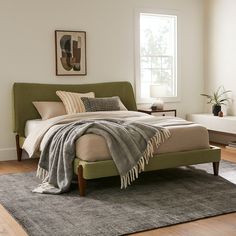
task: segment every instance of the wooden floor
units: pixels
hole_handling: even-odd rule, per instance
[[[219,216],[210,218],[177,225],[139,233],[132,235],[139,236],[236,236],[236,213]],[[8,213],[0,204],[0,236],[25,236],[27,235],[22,228]],[[14,161],[0,162],[0,174],[12,173],[21,172],[26,172],[36,170],[37,160],[32,159],[30,160],[25,160],[21,162]],[[222,159],[234,162],[236,162],[236,152],[230,151],[222,147]],[[233,178],[236,180],[236,173],[234,174]]]

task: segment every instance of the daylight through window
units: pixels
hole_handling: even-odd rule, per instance
[[[139,51],[140,49],[139,56],[140,54],[139,63],[139,79],[138,94],[140,100],[150,98],[150,85],[153,84],[159,85],[158,88],[158,94],[162,97],[170,98],[173,97],[177,97],[177,16],[175,15],[156,14],[150,13],[139,13],[139,29]]]

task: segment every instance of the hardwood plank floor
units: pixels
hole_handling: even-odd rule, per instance
[[[23,229],[14,219],[4,208],[1,204],[0,206],[0,236],[27,236],[27,234]]]
[[[198,236],[236,236],[236,213],[231,213],[233,214],[228,214],[195,221],[162,228],[134,234],[131,235],[136,236]],[[8,213],[0,204],[0,236],[25,236],[27,235],[22,228]],[[37,159],[32,159],[28,160],[25,160],[21,162],[13,161],[0,162],[0,174],[12,173],[21,172],[26,172],[36,170],[37,164]],[[227,150],[222,146],[222,159],[234,162],[236,163],[236,152]],[[234,178],[236,181],[236,172],[235,174],[231,174],[230,178]]]
[[[34,170],[36,170],[37,166],[38,159],[28,159],[20,162],[18,161],[1,161],[0,164],[0,175],[3,174],[13,173],[26,172],[30,172]]]

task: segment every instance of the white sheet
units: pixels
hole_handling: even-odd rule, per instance
[[[28,120],[26,123],[25,128],[25,137],[28,137],[30,133],[31,133],[36,129],[38,129],[42,124],[43,126],[44,122],[42,119],[36,119],[32,120]]]

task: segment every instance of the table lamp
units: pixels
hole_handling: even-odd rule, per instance
[[[160,99],[161,92],[161,88],[162,86],[157,84],[154,84],[150,85],[150,96],[153,98],[157,98],[157,100],[152,104],[151,109],[154,110],[163,110],[164,106],[164,104],[163,100]]]

